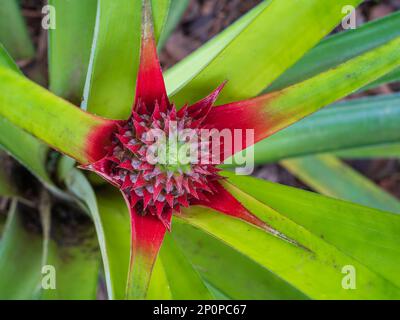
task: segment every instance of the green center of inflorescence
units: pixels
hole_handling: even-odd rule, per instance
[[[167,172],[172,172],[178,174],[186,173],[191,171],[191,163],[192,159],[190,157],[191,144],[186,142],[176,142],[176,140],[172,139],[161,145],[159,147],[157,156],[159,161],[158,161],[157,165],[162,171]]]

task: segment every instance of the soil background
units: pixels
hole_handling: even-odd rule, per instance
[[[189,5],[181,21],[169,39],[160,55],[161,63],[165,69],[169,68],[224,29],[249,10],[258,4],[262,0],[190,0]],[[23,15],[26,19],[37,50],[37,58],[33,61],[21,61],[20,65],[26,74],[37,74],[37,70],[42,70],[45,75],[47,66],[47,34],[40,28],[41,11],[44,1],[40,0],[22,0]],[[400,198],[400,159],[377,159],[371,160],[347,161],[352,167],[371,179],[377,184],[399,198]],[[357,10],[357,24],[359,24],[382,17],[394,11],[400,10],[400,0],[366,0]],[[269,164],[257,168],[254,175],[271,181],[307,189],[305,185],[278,164]],[[367,95],[388,94],[400,91],[399,83],[384,86],[356,96],[358,97]],[[334,32],[341,31],[338,27]],[[46,79],[42,79],[45,85]]]

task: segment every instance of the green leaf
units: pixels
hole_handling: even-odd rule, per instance
[[[6,118],[15,125],[27,131],[42,140],[56,149],[76,159],[82,163],[87,163],[91,161],[87,150],[88,144],[88,140],[95,129],[103,125],[107,125],[109,121],[105,119],[99,118],[84,112],[66,101],[54,95],[45,89],[27,79],[13,71],[0,67],[0,116]]]
[[[74,243],[59,244],[53,240],[49,241],[48,254],[46,264],[55,268],[56,274],[56,288],[52,289],[42,290],[41,299],[50,300],[95,300],[97,295],[97,289],[99,277],[100,259],[95,231],[91,224],[86,227],[79,226],[79,231],[75,229],[73,235],[74,239]],[[68,242],[68,239],[62,239],[60,241]]]
[[[172,295],[169,283],[162,260],[159,256],[156,261],[153,269],[147,294],[146,299],[151,300],[172,300]]]
[[[141,28],[141,12],[142,0],[123,0],[117,1],[99,0],[99,4],[96,25],[88,75],[86,80],[84,101],[82,107],[92,113],[115,119],[124,119],[129,116],[134,99],[136,79],[138,69]],[[158,38],[167,16],[169,0],[152,0],[153,12],[156,37]]]
[[[212,296],[197,272],[193,268],[193,267],[171,235],[170,234],[166,234],[160,253],[160,257],[162,261],[169,284],[173,299],[178,300],[203,300],[212,299]]]
[[[225,80],[229,81],[218,102],[237,101],[259,94],[266,87],[299,59],[338,24],[343,17],[341,10],[344,5],[358,5],[361,0],[330,0],[326,1],[310,0],[305,2],[272,1],[248,26],[199,72],[197,66],[185,70],[189,81],[181,82],[180,86],[185,85],[178,93],[173,95],[172,99],[179,106],[189,102],[193,102],[205,96]],[[215,51],[211,50],[210,57]],[[248,54],[244,54],[244,48]],[[197,68],[194,73],[193,68]]]
[[[85,204],[90,213],[95,225],[98,241],[102,256],[108,295],[109,299],[123,299],[125,295],[125,291],[130,253],[130,221],[126,206],[119,192],[115,189],[108,188],[99,192],[97,198],[90,184],[84,175],[78,170],[74,169],[69,171],[65,179],[66,187]]]
[[[15,126],[4,118],[0,117],[0,147],[8,152],[29,170],[43,183],[52,190],[57,190],[49,177],[45,167],[48,149],[47,146],[26,132]],[[15,63],[2,46],[0,44],[0,67],[2,66],[18,73],[20,73],[20,71]]]
[[[97,240],[95,231],[90,219],[82,214],[83,213],[74,207],[58,206],[57,202],[54,205],[47,191],[42,190],[39,200],[39,210],[42,229],[43,239],[42,272],[43,276],[42,282],[41,299],[48,300],[95,299],[97,294],[97,288],[99,271],[100,259]]]
[[[56,29],[49,29],[49,74],[50,90],[57,95],[65,98],[78,105],[81,103],[83,92],[90,56],[94,30],[97,7],[97,0],[71,0],[67,1],[61,0],[50,0],[48,4],[54,6],[56,13]]]
[[[58,189],[50,178],[47,171],[46,166],[48,151],[48,147],[40,141],[31,135],[17,127],[5,119],[0,116],[0,148],[4,149],[8,152],[23,165],[43,183],[50,190],[64,197],[67,196]],[[4,48],[0,44],[0,65],[6,68],[21,74],[20,70]]]
[[[400,238],[399,234],[400,222],[400,215],[385,212],[329,198],[313,193],[279,185],[248,177],[239,177],[226,172],[231,184],[226,187],[246,206],[255,214],[273,227],[312,251],[316,252],[312,247],[314,240],[323,241],[349,257],[353,258],[371,271],[389,281],[398,288],[392,292],[397,297],[400,286],[400,277],[395,271],[399,262],[400,256],[398,252]],[[365,295],[371,298],[382,298],[387,295],[383,293],[373,293],[374,281],[371,281],[372,287],[360,285],[359,279],[367,280],[367,276],[361,275],[357,266],[357,288],[358,294]],[[254,198],[263,204],[264,212],[254,204]],[[264,206],[275,209],[274,214]],[[236,188],[245,188],[245,193]],[[310,233],[308,235],[303,234],[303,230]],[[390,285],[386,284],[388,289],[388,294]],[[336,263],[337,267],[342,264]],[[382,282],[377,280],[376,284]],[[339,255],[338,251],[334,256]]]
[[[47,146],[32,136],[12,124],[4,118],[0,117],[0,147],[8,152],[17,160],[36,176],[43,183],[50,188],[54,189],[54,185],[47,173],[45,166],[48,150]]]
[[[173,225],[172,234],[181,246],[185,254],[190,260],[201,275],[213,288],[212,293],[217,288],[219,295],[223,294],[224,298],[237,299],[306,299],[306,296],[272,273],[247,257],[207,234],[189,225],[177,223]]]
[[[363,88],[363,90],[374,88],[381,85],[393,82],[399,82],[400,80],[400,68],[398,68],[393,71],[389,73],[383,77],[372,83]]]
[[[397,12],[383,18],[364,24],[356,29],[338,33],[320,42],[317,47],[311,50],[301,59],[274,82],[266,91],[270,92],[281,89],[309,78],[336,66],[367,51],[382,45],[400,35],[400,12]]]
[[[96,236],[94,228],[90,218],[82,214],[82,211],[72,206],[68,207],[54,205],[46,191],[41,193],[39,209],[43,233],[43,248],[42,271],[43,276],[42,285],[41,299],[50,300],[69,300],[73,299],[88,300],[92,300],[96,299],[99,274],[100,258]]]
[[[382,210],[393,212],[400,213],[400,203],[397,199],[381,189],[371,181],[334,157],[329,155],[319,155],[292,159],[282,161],[283,166],[315,190],[323,194],[340,199],[346,200]]]
[[[35,53],[25,22],[21,14],[18,1],[16,0],[3,0],[0,9],[0,41],[7,49],[11,54],[13,58],[17,60],[33,58]]]
[[[388,144],[383,144],[377,145],[358,148],[352,149],[348,149],[335,152],[335,155],[344,158],[356,159],[381,158],[400,158],[400,143],[390,143]]]
[[[201,47],[174,66],[166,71],[164,76],[169,96],[175,94],[188,82],[211,62],[215,58],[243,31],[262,13],[270,2],[269,0],[262,3],[243,16],[230,26]]]
[[[218,289],[214,287],[214,286],[209,283],[206,283],[206,284],[210,291],[217,300],[232,300]]]
[[[0,245],[0,299],[14,300],[17,299],[33,299],[38,297],[40,290],[41,279],[42,243],[42,237],[40,232],[35,232],[27,228],[27,221],[23,219],[27,212],[21,212],[17,206],[16,202],[13,201]]]
[[[227,183],[225,187],[254,214],[268,223],[280,233],[276,235],[272,235],[239,220],[233,219],[201,207],[190,207],[178,218],[211,234],[264,266],[312,298],[322,299],[396,299],[400,296],[399,277],[395,273],[398,263],[400,216],[381,212],[302,191],[249,178],[239,177],[229,174],[230,182],[246,188],[246,193]],[[355,268],[357,277],[356,284],[358,290],[347,290],[342,287],[343,273],[342,268],[349,265]]]
[[[400,120],[400,110],[399,106],[400,95],[395,94],[385,97],[371,97],[341,103],[323,110],[264,140],[255,145],[255,163],[273,162],[284,159],[318,153],[331,152],[348,148],[374,146],[378,144],[398,142],[400,138],[399,124]]]
[[[0,42],[0,66],[9,68],[15,70],[19,72],[18,66],[17,65],[5,49],[3,45]]]
[[[151,1],[153,17],[154,21],[153,26],[154,28],[155,38],[158,43],[161,36],[165,29],[166,24],[168,19],[169,11],[171,7],[172,0],[164,0],[158,1],[160,0],[153,1],[155,0],[149,0]],[[163,35],[166,36],[168,35]]]
[[[127,110],[131,108],[134,96],[135,80],[139,56],[140,34],[141,8],[141,1],[135,0],[123,0],[118,2],[112,1],[99,0],[98,7],[96,25],[89,68],[85,86],[84,100],[82,106],[85,110],[103,116],[118,118],[127,118],[128,114]]]
[[[171,33],[172,33],[174,29],[179,22],[186,9],[189,4],[189,0],[170,0],[169,8],[167,14],[168,14],[165,20],[164,26],[158,40],[158,47],[159,49],[163,47]],[[155,17],[158,14],[155,12]]]
[[[127,207],[121,196],[120,192],[116,189],[109,187],[104,188],[96,193],[99,210],[99,217],[93,216],[96,226],[103,258],[104,268],[106,273],[106,277],[109,299],[124,299],[125,295],[130,257],[130,219]]]
[[[21,211],[15,201],[11,208],[4,234],[0,247],[0,271],[2,275],[0,279],[0,298],[5,299],[95,299],[98,279],[99,255],[94,231],[91,224],[84,224],[81,218],[79,226],[65,232],[65,224],[58,223],[50,225],[51,204],[49,202],[46,208],[46,218],[48,223],[36,226],[32,219],[37,218],[32,216],[32,212]],[[44,286],[52,283],[49,279],[53,276],[55,288],[47,288]],[[58,237],[57,241],[50,237],[50,233]],[[44,208],[41,204],[41,214]],[[88,232],[87,227],[93,230]],[[49,227],[54,228],[51,232]]]
[[[46,167],[49,149],[46,145],[31,135],[17,127],[5,119],[0,116],[0,151],[3,150],[8,153],[33,174],[48,190],[60,197],[66,199],[70,199],[70,196],[57,187],[53,180],[50,177]]]
[[[276,219],[285,225],[285,229],[292,227],[293,238],[301,239],[301,244],[307,248],[298,246],[239,220],[233,219],[212,210],[200,207],[193,207],[184,211],[184,215],[180,217],[183,221],[209,233],[270,270],[312,298],[319,299],[398,299],[400,295],[400,289],[381,276],[372,271],[354,259],[344,254],[331,245],[319,239],[308,231],[286,219],[282,220],[278,213],[266,206],[253,201],[253,205],[250,205],[247,200],[246,204],[256,215],[272,215],[271,219]],[[341,284],[344,276],[341,271],[344,266],[353,266],[356,270],[357,276],[357,290],[345,290]]]

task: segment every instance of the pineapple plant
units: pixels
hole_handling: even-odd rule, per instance
[[[0,50],[0,147],[19,162],[2,161],[0,192],[8,209],[0,242],[0,297],[7,299],[94,299],[100,283],[105,283],[108,299],[396,299],[400,297],[400,279],[396,273],[399,257],[400,204],[397,200],[342,163],[338,157],[375,157],[383,154],[398,155],[399,115],[397,95],[333,103],[355,92],[398,80],[400,63],[399,14],[395,13],[350,31],[327,36],[343,18],[342,8],[347,5],[358,6],[362,0],[309,0],[295,3],[273,0],[262,2],[227,29],[163,74],[157,53],[187,2],[178,0],[73,1],[49,0],[57,18],[56,28],[49,30],[49,90],[22,74],[8,52],[18,52],[3,31]],[[244,154],[257,164],[278,161],[327,197],[246,176],[238,169]],[[1,28],[16,24],[21,31],[19,39],[29,56],[31,47],[16,1],[8,0],[0,14],[16,18]],[[209,135],[197,145],[191,138],[201,136],[203,131],[240,135],[237,143]],[[16,183],[18,171],[26,175],[21,186]],[[157,133],[163,138],[154,150]],[[355,279],[346,277],[346,270],[357,275]]]

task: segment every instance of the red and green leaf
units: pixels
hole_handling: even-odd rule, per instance
[[[57,150],[74,158],[81,163],[86,163],[98,160],[105,152],[104,148],[109,140],[111,132],[115,130],[115,122],[86,113],[68,102],[52,94],[45,89],[16,73],[4,68],[0,68],[0,88],[2,92],[0,99],[0,115],[48,144]]]
[[[205,121],[206,127],[220,130],[227,129],[254,129],[254,142],[260,141],[323,107],[353,92],[374,80],[379,78],[400,65],[400,37],[388,43],[350,60],[334,69],[328,71],[285,89],[255,98],[250,100],[231,103],[213,108]],[[243,149],[249,145],[244,134],[242,143]]]
[[[144,103],[147,107],[154,106],[156,100],[160,105],[162,101],[167,99],[167,95],[164,82],[161,66],[159,62],[153,28],[152,19],[152,13],[149,1],[143,0],[144,4],[141,44],[139,68],[137,77],[135,103],[135,108],[139,108],[140,103]]]
[[[150,215],[142,216],[136,212],[131,212],[131,231],[132,235],[130,271],[128,275],[127,296],[128,299],[145,299],[150,282],[152,271],[167,229],[158,217]],[[172,217],[171,213],[170,220]]]
[[[22,164],[46,186],[50,189],[60,194],[60,190],[54,184],[46,170],[46,163],[48,148],[46,145],[25,131],[11,123],[6,119],[0,116],[0,146]],[[20,74],[22,74],[17,65],[2,46],[0,43],[0,66]]]
[[[141,36],[141,26],[142,0],[119,0],[118,2],[106,0],[99,0],[97,18],[89,68],[85,86],[85,95],[82,107],[91,113],[114,119],[126,119],[130,115],[135,96],[136,77],[138,72]],[[170,0],[152,0],[153,14],[155,29],[155,40],[159,39],[160,35],[164,34],[165,21],[170,5]]]
[[[326,152],[337,152],[341,155],[346,155],[347,150],[351,156],[351,148],[361,147],[360,151],[354,151],[353,156],[372,154],[374,147],[388,148],[388,155],[396,156],[396,149],[395,145],[400,139],[399,123],[400,119],[400,111],[398,107],[400,97],[396,94],[383,97],[370,97],[342,102],[320,111],[282,131],[256,144],[254,148],[255,152],[254,161],[258,164],[277,161],[290,158]]]
[[[144,299],[146,298],[153,268],[166,232],[167,230],[165,225],[158,216],[137,212],[123,192],[123,195],[130,211],[131,223],[131,254],[126,297],[130,299]],[[141,44],[140,61],[136,87],[136,95],[135,108],[140,109],[143,104],[147,108],[154,107],[157,100],[160,103],[167,98],[161,67],[158,59],[156,45],[153,30],[151,5],[149,0],[143,0],[143,18]],[[164,218],[169,226],[172,218],[172,211],[169,211],[168,216]]]

